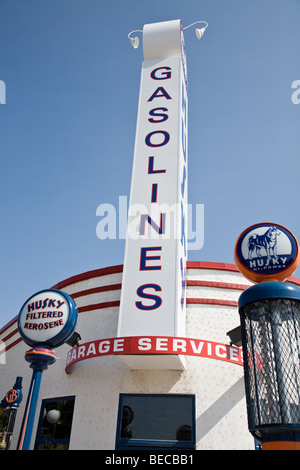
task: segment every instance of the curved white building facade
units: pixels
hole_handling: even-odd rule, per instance
[[[240,348],[231,345],[227,332],[240,325],[237,303],[240,293],[250,285],[233,264],[202,262],[187,262],[187,277],[186,342],[176,342],[177,352],[185,356],[185,370],[147,370],[147,358],[152,356],[145,355],[145,370],[130,370],[118,356],[123,344],[121,339],[114,347],[110,339],[117,337],[117,331],[123,266],[109,267],[80,274],[59,283],[53,287],[70,294],[77,304],[79,314],[76,330],[81,336],[77,352],[81,346],[81,356],[66,370],[67,360],[74,350],[66,344],[56,349],[57,361],[43,373],[31,447],[50,449],[104,449],[143,448],[193,448],[198,450],[221,449],[254,449],[254,441],[248,430],[243,374]],[[23,357],[28,347],[19,336],[16,317],[0,331],[2,347],[0,394],[1,399],[13,385],[17,376],[23,377],[23,400],[18,411],[11,443],[11,450],[16,448],[32,372]],[[64,434],[57,432],[64,427],[63,418],[56,420],[49,414],[46,427],[42,424],[48,409],[61,409],[61,403],[69,399],[68,427]],[[173,340],[166,338],[158,338],[155,352],[162,358]],[[165,423],[160,412],[156,414],[152,403],[156,398],[159,402],[157,406],[166,410]],[[141,427],[141,422],[151,422],[152,434],[148,435]],[[152,338],[143,337],[138,344],[147,348]],[[185,438],[174,434],[179,428],[187,430]],[[152,413],[141,411],[140,402],[147,408],[147,399]],[[179,410],[184,410],[187,405],[187,417],[181,416]],[[289,281],[300,285],[299,279],[293,278]],[[131,412],[129,418],[125,416],[130,408]]]

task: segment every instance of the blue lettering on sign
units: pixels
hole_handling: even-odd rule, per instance
[[[144,235],[145,233],[145,222],[147,221],[150,226],[159,234],[164,234],[165,232],[165,218],[166,214],[161,212],[160,217],[160,225],[157,225],[153,220],[148,214],[142,214],[140,220],[140,235]],[[156,186],[156,192],[157,190],[157,184]]]
[[[161,258],[161,256],[160,255],[152,256],[148,256],[147,252],[150,251],[161,251],[163,247],[159,246],[155,246],[157,247],[143,247],[141,248],[140,261],[140,271],[151,270],[161,270],[161,266],[159,265],[150,265],[150,266],[146,264],[148,260],[153,261],[158,260],[158,262]]]
[[[162,130],[158,130],[150,133],[146,136],[145,141],[146,145],[150,147],[160,147],[165,145],[169,142],[170,138],[170,134],[167,132]],[[161,142],[157,143],[153,143],[151,140],[152,136],[157,135],[157,134],[161,134],[163,136],[163,140]]]
[[[157,80],[161,80],[170,79],[171,77],[171,67],[166,66],[164,67],[159,67],[153,70],[150,75],[152,79]],[[161,76],[157,76],[157,72],[163,70],[165,71],[161,73]]]
[[[149,156],[148,165],[148,174],[165,173],[166,173],[166,169],[154,170],[154,156]]]
[[[172,99],[171,97],[163,87],[158,87],[151,96],[148,100],[148,102],[154,101],[152,100],[155,98],[161,98],[163,97],[167,99],[168,100]]]
[[[137,294],[140,298],[153,300],[155,304],[149,305],[145,305],[140,301],[136,301],[135,303],[137,307],[138,308],[142,310],[153,310],[157,308],[159,308],[162,303],[162,300],[160,296],[144,292],[145,289],[153,289],[157,292],[161,291],[161,287],[159,285],[155,284],[145,284],[140,286],[137,290]]]
[[[157,119],[149,118],[148,121],[152,123],[156,123],[163,122],[167,120],[169,116],[167,114],[163,113],[157,113],[157,111],[169,112],[168,111],[168,109],[164,107],[159,107],[157,108],[151,109],[149,112],[150,115],[156,117],[160,118],[162,119]]]
[[[33,310],[45,309],[46,307],[50,308],[51,307],[59,309],[58,308],[66,302],[62,301],[61,301],[57,299],[51,299],[47,298],[47,299],[35,301],[30,304],[28,304],[27,309],[28,312],[35,311]]]
[[[181,308],[184,306],[186,283],[186,256],[187,252],[186,229],[186,211],[187,159],[187,96],[184,82],[182,80],[180,138],[181,143],[180,156],[180,196],[181,200],[180,207],[181,231],[179,235],[180,251],[180,261]],[[150,247],[142,247],[140,251],[140,271],[156,271],[162,269],[161,262],[161,256],[162,246],[152,246]],[[149,293],[148,289],[157,292],[162,291],[162,287],[157,284],[144,284],[137,288],[137,295],[142,299],[152,300],[152,304],[146,303],[141,300],[135,302],[136,307],[141,310],[153,310],[159,308],[162,303],[161,297],[156,294]],[[170,136],[169,132],[160,129],[148,133],[145,138],[145,143],[148,147],[155,148],[159,148],[168,144],[170,140]],[[142,214],[140,220],[140,235],[145,235],[145,226],[146,222],[159,234],[165,234],[166,226],[165,214],[161,213],[159,224],[153,221],[149,214]],[[168,108],[160,106],[151,109],[148,113],[148,122],[152,124],[165,122],[169,119]],[[172,75],[172,71],[171,67],[157,67],[150,73],[150,77],[154,80],[166,80],[170,79]],[[164,87],[158,87],[146,102],[151,102],[157,98],[171,100],[172,98],[168,92]],[[154,156],[148,156],[148,175],[166,173],[167,170],[157,164],[155,170]],[[151,186],[151,203],[158,203],[158,183],[153,182]]]

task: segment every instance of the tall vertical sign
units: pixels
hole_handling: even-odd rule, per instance
[[[128,220],[118,332],[118,336],[164,336],[172,337],[185,336],[185,292],[186,246],[187,164],[187,85],[184,40],[180,20],[145,25],[143,31],[144,61],[142,65],[139,102]],[[185,360],[184,356],[147,357],[143,356],[118,356],[131,368],[152,368],[183,369]]]

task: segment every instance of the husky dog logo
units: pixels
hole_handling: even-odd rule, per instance
[[[271,226],[262,236],[256,233],[250,235],[248,242],[248,258],[252,260],[255,254],[257,258],[263,257],[261,251],[263,247],[267,254],[267,259],[266,266],[268,266],[270,262],[272,255],[276,261],[278,260],[277,251],[277,238],[281,233],[275,226]]]
[[[244,274],[246,278],[254,282],[262,282],[271,280],[282,281],[288,279],[298,266],[300,261],[300,253],[297,240],[291,232],[283,226],[273,223],[260,223],[251,226],[244,230],[238,238],[235,248],[234,256],[236,264],[240,271]]]

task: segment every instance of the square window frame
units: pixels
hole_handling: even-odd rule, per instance
[[[69,447],[72,430],[72,426],[71,424],[70,437],[67,439],[39,439],[39,437],[44,417],[43,415],[43,411],[45,408],[46,403],[49,402],[57,400],[57,401],[61,400],[61,401],[73,399],[74,403],[73,407],[72,424],[73,422],[74,413],[76,397],[75,395],[69,395],[67,396],[63,396],[43,398],[41,402],[39,418],[38,423],[35,440],[34,446],[34,450],[38,450],[39,445],[44,444],[68,444],[68,449]]]
[[[177,450],[189,450],[191,451],[196,450],[196,398],[194,394],[179,394],[175,393],[171,394],[167,393],[166,394],[160,393],[120,393],[119,396],[115,445],[115,450],[168,450],[172,449]],[[121,429],[123,404],[123,398],[126,397],[160,397],[185,398],[189,397],[192,401],[192,440],[190,441],[143,439],[124,439],[119,437]]]

